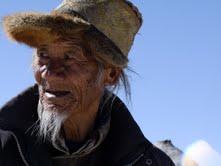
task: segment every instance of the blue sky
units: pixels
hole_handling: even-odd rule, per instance
[[[130,63],[129,66],[140,75],[130,73],[132,92],[132,102],[127,102],[121,91],[119,93],[120,97],[127,103],[134,117],[147,138],[153,142],[166,139],[171,139],[176,146],[183,150],[193,142],[199,140],[205,140],[221,154],[221,86],[221,0],[215,0],[132,0],[140,10],[143,15],[144,22],[142,27],[137,36],[129,56]],[[1,77],[0,96],[0,106],[21,91],[35,82],[32,74],[31,59],[32,49],[26,46],[7,40],[1,28],[0,31],[0,42],[1,58],[0,73]],[[22,0],[17,3],[13,0],[0,1],[0,17],[19,11],[50,11],[62,2],[60,0],[49,1],[41,0],[36,1]]]

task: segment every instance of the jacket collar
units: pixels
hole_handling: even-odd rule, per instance
[[[144,149],[147,144],[151,145],[151,144],[144,136],[139,127],[135,121],[125,105],[119,98],[115,96],[115,97],[112,108],[111,115],[111,121],[109,133],[108,135],[105,143],[106,143],[105,147],[107,148],[106,152],[110,152],[111,153],[107,155],[105,159],[106,161],[110,161],[110,163],[114,163],[111,165],[115,165],[120,162],[120,165],[122,165],[121,162],[123,162],[133,160],[133,157],[136,157],[137,153],[139,155],[144,152]],[[109,103],[107,103],[107,107]]]

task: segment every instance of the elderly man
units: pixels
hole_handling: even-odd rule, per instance
[[[65,0],[61,5],[49,14],[37,13],[20,13],[8,16],[3,19],[3,28],[10,39],[26,44],[34,48],[33,63],[34,73],[37,84],[29,88],[11,100],[2,107],[0,114],[0,138],[1,142],[0,155],[0,166],[100,166],[118,166],[129,165],[141,166],[145,165],[154,166],[172,166],[173,164],[169,157],[155,147],[145,138],[125,106],[119,98],[111,92],[120,85],[120,79],[129,94],[129,85],[124,70],[127,66],[128,61],[127,56],[133,42],[134,38],[142,23],[141,15],[136,7],[127,0]]]

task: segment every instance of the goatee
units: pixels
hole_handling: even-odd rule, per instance
[[[50,110],[52,109],[45,107],[45,105],[40,101],[39,100],[38,109],[38,115],[40,123],[39,124],[39,137],[45,141],[56,142],[59,138],[62,125],[69,115],[68,111],[63,111],[61,112],[55,109]]]

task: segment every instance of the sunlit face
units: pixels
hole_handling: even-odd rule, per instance
[[[98,78],[98,69],[97,64],[93,57],[85,50],[83,46],[79,44],[79,39],[76,38],[76,40],[68,41],[59,41],[45,45],[43,45],[36,50],[36,54],[34,57],[33,64],[34,68],[35,78],[39,86],[39,99],[43,106],[47,111],[56,111],[60,112],[65,111],[72,112],[78,112],[85,111],[91,105],[100,100],[104,87],[102,80],[102,72],[99,81]]]

